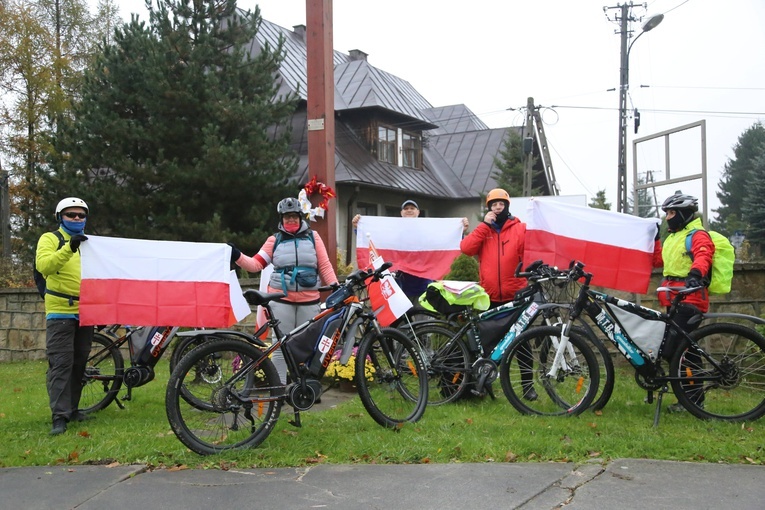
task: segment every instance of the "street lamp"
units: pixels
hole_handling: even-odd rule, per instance
[[[654,15],[646,20],[641,27],[641,31],[628,46],[627,42],[629,37],[629,22],[634,20],[629,12],[632,4],[625,4],[618,6],[621,10],[621,26],[620,30],[621,40],[620,92],[619,103],[619,129],[617,207],[617,212],[624,212],[627,204],[627,172],[626,161],[627,115],[627,93],[629,86],[629,54],[632,46],[642,34],[651,30],[660,24],[664,17],[663,14]]]

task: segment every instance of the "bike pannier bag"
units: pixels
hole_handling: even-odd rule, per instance
[[[505,308],[495,312],[491,311],[485,312],[480,316],[478,324],[479,339],[485,355],[490,354],[499,343],[519,317],[525,307],[516,307],[514,308]]]
[[[293,356],[298,365],[305,365],[309,373],[318,378],[324,374],[331,357],[340,342],[338,331],[341,325],[345,310],[341,310],[336,313],[326,315],[295,335],[286,342],[286,347]]]
[[[648,358],[655,360],[659,353],[659,349],[663,340],[666,327],[664,321],[647,319],[629,311],[612,305],[606,304],[608,310],[621,327],[624,332],[638,347]]]

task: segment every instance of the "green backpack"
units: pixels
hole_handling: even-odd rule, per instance
[[[733,273],[733,267],[735,260],[735,249],[727,238],[717,231],[706,231],[710,236],[715,246],[715,251],[713,257],[710,280],[708,288],[709,293],[715,295],[726,294],[730,292]],[[693,260],[691,253],[691,243],[693,234],[700,229],[694,229],[689,232],[686,237],[686,250]]]

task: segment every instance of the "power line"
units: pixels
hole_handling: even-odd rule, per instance
[[[700,114],[734,115],[744,115],[765,116],[765,112],[752,112],[730,111],[693,110],[669,109],[651,109],[641,108],[641,111],[645,112],[664,113],[677,113]],[[568,105],[554,105],[550,108],[564,108],[575,109],[598,110],[605,110],[612,111],[617,110],[616,108],[606,107],[584,106]]]

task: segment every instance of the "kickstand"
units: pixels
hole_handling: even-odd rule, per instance
[[[124,404],[122,402],[119,398],[115,398],[115,402],[120,409],[124,410],[125,408]]]
[[[297,408],[294,412],[294,419],[287,422],[290,424],[294,426],[299,428],[302,427],[301,423],[300,414]]]
[[[668,387],[664,385],[658,393],[655,412],[654,416],[654,420],[653,427],[657,428],[659,424],[661,409],[662,402],[664,394],[668,392]]]

